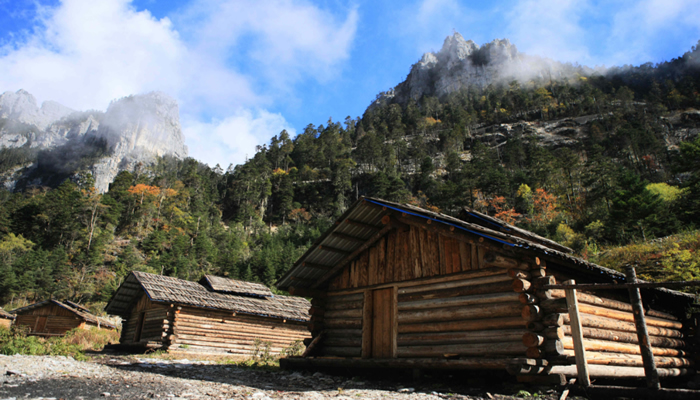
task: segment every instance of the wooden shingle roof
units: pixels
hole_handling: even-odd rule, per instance
[[[89,312],[87,309],[72,302],[66,301],[60,301],[52,299],[32,304],[27,306],[12,310],[12,314],[21,314],[46,305],[53,304],[68,310],[85,321],[99,326],[114,329],[118,328],[113,323],[103,318],[97,316]]]
[[[0,318],[7,319],[15,319],[16,317],[14,315],[7,312],[4,309],[0,308]]]
[[[377,198],[361,197],[350,206],[331,228],[321,235],[276,284],[278,288],[288,291],[290,287],[301,288],[317,288],[329,281],[331,277],[340,272],[338,266],[347,262],[360,250],[390,226],[383,225],[383,218],[389,215],[397,217],[399,221],[404,217],[413,218],[454,228],[458,232],[479,236],[485,240],[504,247],[543,258],[589,276],[596,282],[626,281],[625,275],[618,271],[603,267],[574,256],[571,249],[567,247],[523,229],[518,228],[499,219],[465,208],[460,218],[424,209],[413,205],[397,203]],[[663,288],[655,288],[654,292],[661,292],[686,299],[693,299],[692,295]]]
[[[128,275],[124,282],[110,300],[105,309],[109,313],[126,317],[130,311],[131,306],[137,301],[144,292],[152,302],[156,302],[222,310],[245,314],[301,321],[305,322],[309,320],[308,310],[311,304],[305,299],[299,297],[274,295],[270,292],[268,297],[257,294],[246,295],[215,291],[205,284],[165,276],[135,271]],[[229,283],[221,282],[227,278],[219,278],[214,280],[217,288],[245,287],[250,288],[257,288],[256,283],[249,286],[247,282],[233,281]],[[266,292],[258,288],[257,293]],[[205,282],[212,282],[210,278]]]
[[[263,297],[270,297],[273,295],[269,288],[264,285],[259,283],[240,281],[212,275],[205,275],[203,281],[207,283],[213,291],[223,293],[236,294]]]

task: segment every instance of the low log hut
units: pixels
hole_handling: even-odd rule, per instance
[[[260,341],[269,343],[271,353],[278,353],[283,349],[310,336],[307,328],[309,301],[299,297],[274,295],[265,285],[207,275],[198,282],[140,272],[131,272],[105,307],[107,313],[119,315],[124,319],[120,341],[120,345],[160,349],[172,352],[182,352],[226,355],[244,357],[251,355]]]
[[[0,308],[0,327],[9,329],[14,321],[15,317],[14,315],[7,312],[4,309]]]
[[[69,301],[61,301],[50,299],[13,310],[12,313],[16,315],[15,325],[29,328],[29,334],[39,336],[62,336],[70,330],[77,328],[85,329],[93,326],[103,329],[118,329],[113,323],[105,319],[92,314],[88,309],[76,303]]]
[[[304,357],[282,359],[283,367],[387,367],[421,369],[505,369],[516,375],[545,374],[576,376],[570,325],[563,290],[541,290],[542,286],[571,279],[579,283],[625,282],[625,275],[575,257],[567,247],[473,210],[465,209],[458,218],[408,205],[370,198],[360,198],[297,261],[276,285],[294,294],[312,297],[310,330],[312,334]],[[578,294],[584,337],[592,377],[615,377],[621,374],[643,376],[642,360],[636,336],[633,316],[626,290]],[[686,375],[695,366],[688,353],[684,322],[686,308],[693,300],[692,296],[670,290],[654,289],[643,291],[649,327],[660,370],[667,376]]]

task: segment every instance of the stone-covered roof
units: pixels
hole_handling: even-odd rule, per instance
[[[21,314],[28,311],[51,304],[53,304],[68,310],[75,314],[86,322],[89,322],[99,326],[114,329],[118,328],[113,323],[105,319],[95,315],[90,312],[84,307],[69,301],[60,301],[51,299],[25,306],[11,311],[14,314]]]
[[[135,271],[128,275],[124,282],[110,300],[105,309],[108,313],[127,317],[132,305],[137,301],[144,292],[151,301],[163,303],[222,310],[245,314],[293,320],[305,322],[309,320],[308,310],[311,304],[304,298],[289,296],[273,295],[270,291],[268,296],[262,296],[263,291],[254,284],[232,280],[228,283],[222,282],[225,278],[214,279],[216,288],[244,287],[257,289],[255,294],[242,294],[224,293],[212,290],[208,284],[199,283],[166,276]],[[211,277],[207,277],[203,282],[211,282]]]

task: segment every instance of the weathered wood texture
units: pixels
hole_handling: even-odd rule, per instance
[[[167,319],[169,307],[165,305],[151,302],[144,293],[139,300],[133,307],[129,318],[123,323],[120,344],[129,345],[145,345],[149,343],[152,348],[155,343],[159,343],[158,347],[164,346],[164,325],[168,324],[168,329],[171,324],[163,322]]]
[[[478,252],[480,247],[469,243],[466,237],[460,240],[451,235],[438,233],[412,224],[408,230],[393,230],[355,258],[329,284],[329,290],[342,290],[411,280],[421,278],[447,275],[481,268]]]
[[[619,297],[615,300],[599,294],[579,293],[575,294],[579,305],[581,328],[587,363],[596,371],[590,376],[609,377],[643,377],[643,366],[632,306],[629,302]],[[557,364],[571,364],[575,363],[573,334],[570,315],[566,314],[567,308],[564,290],[553,289],[544,291],[535,291],[540,300],[539,304],[545,315],[540,322],[549,328],[523,337],[523,343],[536,345],[542,352],[542,356]],[[648,341],[654,356],[659,359],[659,367],[664,368],[664,376],[675,376],[686,371],[672,368],[691,367],[695,364],[685,350],[688,346],[682,332],[683,325],[676,316],[660,311],[649,310],[647,320],[649,337]],[[561,372],[571,376],[571,367],[561,368]]]
[[[236,314],[229,312],[188,307],[179,308],[174,314],[172,334],[169,338],[168,351],[222,354],[244,357],[251,356],[255,350],[263,351],[266,347],[271,354],[279,354],[284,348],[288,347],[296,341],[302,341],[309,336],[305,324],[273,318],[268,318]]]
[[[92,323],[88,323],[72,312],[53,303],[49,303],[43,306],[28,310],[16,316],[15,324],[19,326],[28,327],[32,335],[45,335],[50,336],[59,335],[63,335],[70,330],[77,328],[85,328],[96,325]]]
[[[326,297],[314,299],[313,323],[321,325],[326,336],[319,343],[320,353],[327,356],[377,358],[441,358],[459,356],[524,356],[528,347],[521,342],[528,320],[540,318],[536,295],[526,293],[531,286],[529,269],[534,265],[533,261],[505,255],[492,251],[478,241],[448,230],[439,230],[429,224],[409,223],[410,228],[393,230],[367,250],[359,254],[331,283]],[[314,326],[314,336],[322,332]],[[394,293],[395,298],[390,298],[389,293]],[[343,332],[343,337],[333,332]]]

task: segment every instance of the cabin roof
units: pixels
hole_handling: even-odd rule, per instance
[[[15,319],[16,317],[15,315],[11,314],[4,310],[5,309],[0,308],[0,318],[9,319]]]
[[[333,268],[348,258],[354,258],[362,247],[376,235],[384,233],[387,227],[383,225],[382,219],[388,215],[393,219],[411,218],[439,223],[451,227],[456,231],[478,236],[486,241],[542,258],[573,269],[586,275],[599,282],[625,282],[627,277],[622,273],[587,261],[572,255],[573,251],[567,247],[523,229],[516,227],[496,218],[465,208],[460,215],[462,219],[407,204],[403,204],[370,197],[362,197],[351,205],[329,230],[323,233],[276,284],[279,289],[320,287],[332,277]],[[662,288],[655,290],[692,299],[693,295]]]
[[[230,311],[243,314],[286,319],[305,322],[309,320],[308,311],[310,304],[306,299],[292,296],[271,295],[267,296],[256,295],[252,296],[210,290],[205,284],[165,276],[135,271],[128,275],[124,282],[110,300],[105,309],[109,313],[123,316],[127,316],[132,306],[140,297],[144,291],[150,300],[156,302]],[[231,280],[232,284],[224,284],[219,280],[226,279],[216,277],[215,281],[218,288],[243,287],[256,288],[255,284]],[[258,288],[257,293],[265,292]],[[212,282],[211,278],[206,280],[206,282]]]
[[[95,315],[90,312],[84,307],[69,301],[61,301],[50,299],[19,308],[11,311],[14,314],[22,314],[29,311],[52,304],[56,305],[69,311],[85,321],[109,328],[116,329],[117,327],[111,322],[105,319]]]
[[[264,285],[259,283],[240,281],[212,275],[205,275],[203,281],[207,283],[213,291],[223,293],[243,295],[258,297],[270,297],[273,295],[269,288]]]

